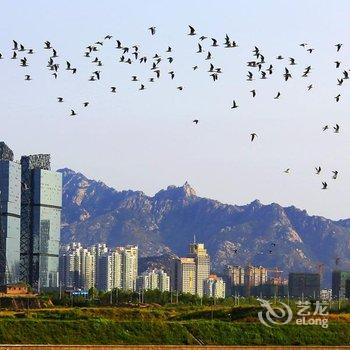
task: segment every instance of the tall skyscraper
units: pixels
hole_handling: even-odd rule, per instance
[[[129,245],[121,249],[122,255],[122,286],[124,290],[136,290],[136,281],[138,274],[138,247],[133,245]]]
[[[205,248],[203,243],[194,243],[196,242],[190,244],[190,252],[188,257],[174,259],[172,271],[172,290],[187,293],[195,294],[201,297],[203,296],[204,281],[209,277],[210,271],[210,258]]]
[[[20,226],[21,204],[21,165],[13,161],[13,152],[4,142],[0,142],[0,285],[19,282],[20,252]]]
[[[62,203],[62,181],[61,174],[50,171],[50,155],[39,155],[23,156],[20,163],[14,161],[14,155],[10,148],[1,141],[0,146],[0,257],[0,284],[15,283],[19,281],[25,282],[37,289],[43,288],[58,287],[60,227],[60,219]]]
[[[50,155],[44,154],[25,156],[21,157],[22,176],[21,227],[21,262],[20,267],[21,279],[39,290],[42,288],[56,288],[59,284],[59,253],[60,231],[60,224],[62,204],[62,178],[61,174],[50,170]]]
[[[210,258],[205,248],[203,243],[191,243],[190,246],[190,252],[189,257],[194,258],[196,266],[196,294],[201,297],[203,296],[204,281],[209,277],[210,271]]]

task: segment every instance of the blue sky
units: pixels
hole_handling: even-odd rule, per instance
[[[3,3],[0,15],[0,50],[7,59],[0,61],[1,83],[1,137],[17,154],[52,153],[54,168],[69,167],[116,188],[141,190],[150,195],[171,184],[182,185],[186,180],[203,196],[234,204],[245,204],[257,198],[264,203],[276,202],[307,209],[309,213],[335,218],[349,217],[350,197],[347,192],[350,183],[349,126],[350,93],[348,80],[339,88],[335,79],[341,76],[341,70],[335,70],[334,60],[342,61],[341,69],[350,69],[350,43],[348,21],[349,1],[320,1],[155,1],[60,1],[54,4],[36,0],[35,2],[9,1]],[[152,85],[147,79],[153,75],[147,66],[136,64],[129,65],[118,63],[120,52],[115,49],[115,38],[127,46],[138,44],[145,55],[161,54],[165,59],[167,45],[173,47],[173,64],[161,63],[162,78]],[[204,42],[205,50],[212,51],[214,64],[224,71],[215,84],[208,78],[208,61],[196,53],[198,37],[187,37],[189,23],[201,34],[219,39],[221,45],[226,33],[240,45],[236,49],[209,48],[210,41]],[[269,62],[276,68],[269,80],[244,81],[247,73],[246,61],[252,59],[252,50],[256,44]],[[86,81],[96,66],[82,56],[85,46],[103,38],[107,33],[114,36],[97,55],[103,61],[102,80],[93,83]],[[45,67],[49,54],[43,47],[44,40],[50,40],[58,51],[62,68],[66,59],[79,69],[76,77],[63,70],[55,81]],[[13,38],[36,51],[29,59],[29,68],[18,67],[19,61],[9,60]],[[293,80],[283,82],[282,73],[288,62],[274,60],[279,53],[285,57],[295,57],[298,64],[291,68]],[[322,125],[341,124],[341,134],[322,133]],[[137,75],[147,88],[139,92],[139,83],[131,82],[131,75]],[[310,55],[298,45],[305,41],[316,51]],[[301,78],[302,70],[309,65],[313,67],[309,78]],[[252,144],[248,136],[255,131],[260,137]],[[153,38],[146,28],[153,25],[158,28]],[[332,170],[339,170],[339,179],[331,180]],[[237,110],[229,109],[234,98],[240,106]],[[344,44],[342,50],[337,54],[334,45],[339,42]],[[323,169],[320,176],[315,175],[314,167],[320,165]],[[321,191],[321,181],[330,183],[327,191]],[[23,82],[26,73],[32,74],[33,82]],[[71,107],[77,111],[77,118],[69,118]],[[66,101],[60,105],[56,102],[56,96],[63,96]],[[176,75],[173,82],[167,73],[173,69]],[[83,101],[90,101],[90,106],[84,110],[81,106]],[[117,94],[109,93],[110,86],[117,86]],[[249,93],[253,88],[258,92],[254,100]],[[335,103],[333,97],[342,94],[341,102]],[[290,176],[282,173],[285,168],[292,168]],[[281,91],[281,99],[276,101],[272,98]],[[192,124],[194,118],[201,120],[197,127]],[[315,85],[310,92],[305,91],[308,84]],[[178,85],[185,86],[182,92],[175,90]],[[199,69],[193,73],[192,65],[198,65]]]

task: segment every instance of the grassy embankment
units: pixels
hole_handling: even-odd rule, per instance
[[[31,310],[22,313],[6,311],[0,312],[0,343],[77,344],[191,344],[254,345],[272,344],[281,345],[343,345],[350,344],[350,318],[348,314],[331,315],[329,328],[324,329],[319,326],[298,326],[293,324],[268,328],[259,323],[256,318],[258,307],[183,307],[135,308],[63,308]]]

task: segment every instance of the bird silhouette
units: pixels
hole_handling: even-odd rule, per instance
[[[238,106],[235,100],[233,100],[233,105],[232,103],[231,109],[239,108],[238,107]]]
[[[339,52],[342,46],[342,45],[343,44],[339,43],[335,45],[337,50],[337,52]]]
[[[193,26],[189,25],[188,27],[189,27],[190,32],[187,34],[192,36],[195,35],[196,35],[195,28],[194,30]]]
[[[250,134],[251,138],[251,142],[253,142],[255,138],[257,138],[258,135],[256,133],[252,133]]]
[[[156,31],[156,27],[152,26],[153,27],[147,28],[150,30],[151,34],[151,35],[155,35]]]

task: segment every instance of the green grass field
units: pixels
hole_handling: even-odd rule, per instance
[[[331,315],[329,328],[325,329],[319,326],[299,326],[292,324],[270,328],[260,324],[256,316],[258,310],[257,306],[230,307],[226,306],[208,307],[179,306],[175,307],[123,308],[119,307],[81,308],[61,308],[30,310],[21,312],[5,311],[0,312],[0,343],[15,344],[120,344],[190,344],[235,345],[345,345],[350,344],[350,318],[348,314],[338,315]]]

